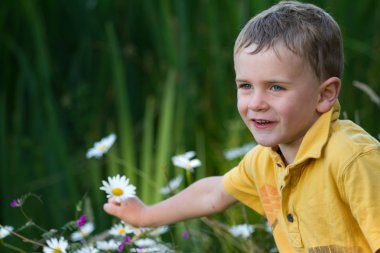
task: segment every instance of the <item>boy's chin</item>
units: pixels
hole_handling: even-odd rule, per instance
[[[266,147],[271,147],[269,148],[277,147],[278,145],[278,143],[275,143],[266,141],[262,141],[256,140],[256,143],[259,145]]]
[[[265,144],[259,143],[258,144],[262,146],[271,148],[276,147],[279,145],[273,145],[267,144],[263,143]]]

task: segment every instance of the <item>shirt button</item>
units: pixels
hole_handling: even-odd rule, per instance
[[[276,163],[277,167],[281,168],[283,166],[279,163]]]
[[[287,220],[292,223],[294,220],[294,218],[292,214],[288,214],[287,216]]]

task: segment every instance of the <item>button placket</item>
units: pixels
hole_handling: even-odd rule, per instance
[[[285,221],[286,223],[289,236],[290,242],[294,247],[298,248],[303,247],[303,244],[299,228],[298,220],[296,215],[294,212],[290,212],[285,216],[286,220]]]
[[[294,218],[292,214],[290,212],[287,216],[287,220],[292,223],[294,222]]]
[[[282,194],[282,191],[285,186],[285,177],[287,176],[288,170],[286,170],[283,164],[278,161],[274,163],[276,164],[275,165],[274,168],[276,172],[277,182],[277,186],[279,190],[279,193]]]
[[[300,176],[298,168],[290,168],[286,167],[289,173],[285,179],[286,186],[283,190],[283,196],[282,200],[283,212],[285,223],[289,236],[291,244],[295,247],[303,247],[303,244],[299,229],[299,226],[294,204],[295,202],[295,194],[297,190],[296,186],[297,186]]]

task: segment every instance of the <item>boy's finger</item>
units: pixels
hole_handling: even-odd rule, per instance
[[[116,205],[120,205],[120,203],[119,203],[114,199],[116,198],[109,198],[108,201],[108,203],[111,203]]]
[[[119,204],[115,202],[115,203],[111,201],[108,201],[110,202],[104,204],[103,207],[104,211],[109,214],[114,216],[119,217],[120,209],[120,208]]]

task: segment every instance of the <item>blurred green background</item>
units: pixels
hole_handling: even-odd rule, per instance
[[[204,165],[194,173],[194,180],[211,175],[222,175],[238,161],[227,161],[222,154],[225,150],[240,146],[252,141],[251,135],[245,128],[237,113],[232,55],[234,40],[245,23],[254,15],[278,1],[258,0],[47,0],[1,0],[0,5],[0,167],[0,224],[18,227],[26,223],[21,215],[9,206],[10,202],[30,191],[42,197],[43,202],[30,200],[25,207],[36,223],[46,228],[58,227],[75,218],[75,206],[85,195],[90,197],[94,218],[99,228],[106,228],[112,220],[101,210],[106,196],[99,189],[102,179],[118,173],[127,175],[138,188],[138,195],[149,204],[162,199],[158,189],[166,184],[167,180],[184,172],[171,165],[170,156],[194,149]],[[358,123],[376,137],[380,134],[379,105],[373,102],[367,94],[353,86],[354,79],[367,84],[380,95],[380,2],[376,0],[351,1],[341,0],[310,1],[325,9],[340,23],[344,38],[345,60],[345,72],[340,100],[344,116]],[[87,160],[84,155],[94,142],[115,131],[118,139],[105,158]]]

